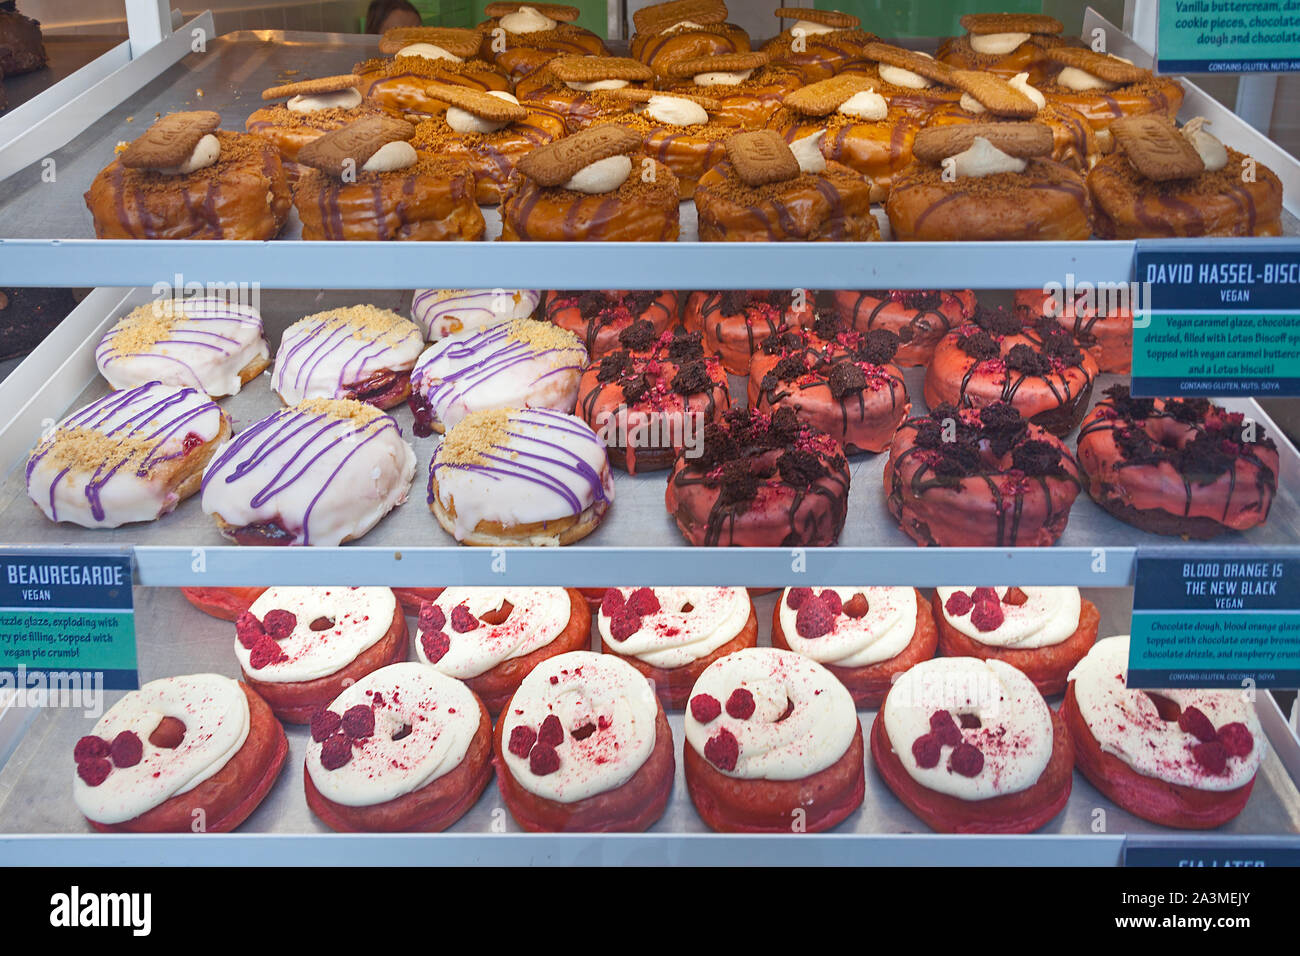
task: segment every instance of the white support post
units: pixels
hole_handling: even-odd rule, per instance
[[[1245,122],[1266,136],[1271,136],[1271,124],[1278,83],[1278,74],[1244,74],[1239,77],[1234,113]]]
[[[131,55],[132,59],[139,57],[145,52],[155,46],[172,33],[172,14],[170,8],[170,0],[125,0],[125,4]]]
[[[1143,50],[1154,55],[1158,30],[1158,0],[1125,0],[1124,17],[1124,30]]]

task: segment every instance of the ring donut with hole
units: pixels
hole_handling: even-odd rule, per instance
[[[448,675],[464,681],[482,700],[490,713],[496,715],[518,688],[523,678],[543,661],[562,653],[590,648],[591,611],[582,595],[574,589],[555,587],[451,587],[420,606],[416,639],[417,658]]]
[[[942,656],[916,665],[894,682],[871,728],[871,755],[880,776],[904,805],[935,831],[957,833],[1028,833],[1045,826],[1064,809],[1071,789],[1074,751],[1063,721],[1050,708],[1028,677],[1004,661]]]
[[[286,735],[265,702],[245,684],[216,674],[198,674],[154,680],[125,695],[99,719],[90,735],[79,738],[73,754],[76,765],[72,792],[78,809],[96,830],[109,832],[159,833],[226,832],[235,829],[261,803],[281,770],[288,751]]]
[[[1126,687],[1130,637],[1126,635],[1100,640],[1072,672],[1060,713],[1074,743],[1076,766],[1094,786],[1123,809],[1151,822],[1184,829],[1216,828],[1237,816],[1245,807],[1268,745],[1252,704],[1242,690],[1175,689],[1147,691]]]
[[[465,684],[421,663],[402,662],[376,670],[345,689],[328,707],[313,715],[304,768],[305,799],[313,813],[334,830],[343,832],[404,831],[436,832],[447,828],[471,808],[492,776],[491,720],[483,704]]]
[[[343,689],[376,669],[407,659],[408,632],[405,617],[391,589],[382,587],[269,587],[236,620],[235,653],[246,681],[265,699],[280,720],[298,724],[307,724],[315,713],[339,695]]]
[[[857,707],[879,707],[894,678],[918,662],[932,658],[939,640],[929,606],[914,587],[851,587],[816,588],[798,587],[786,589],[772,611],[772,646],[802,654],[824,665],[849,691]]]
[[[838,824],[861,806],[865,791],[863,735],[851,695],[833,674],[812,659],[789,651],[766,647],[745,649],[723,657],[706,668],[693,688],[685,718],[685,777],[692,801],[703,820],[714,830],[725,832],[820,832]]]
[[[671,792],[675,770],[674,746],[667,718],[650,682],[631,665],[613,655],[578,650],[546,659],[524,678],[497,721],[495,732],[497,782],[502,797],[519,827],[532,832],[642,832],[662,816]]]

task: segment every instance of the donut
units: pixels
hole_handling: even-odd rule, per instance
[[[304,786],[309,809],[333,830],[343,832],[435,832],[445,830],[472,807],[492,776],[491,719],[482,704],[465,684],[420,663],[395,663],[375,671],[347,687],[327,707],[313,715],[304,766]]]
[[[619,335],[622,348],[608,353],[584,371],[578,389],[577,412],[605,441],[611,463],[631,473],[671,468],[679,451],[701,439],[704,425],[717,420],[731,405],[728,378],[717,356],[705,356],[701,334],[677,327],[658,336],[650,324],[642,319]]]
[[[1063,721],[1052,712],[1030,679],[1004,661],[942,656],[918,664],[900,676],[889,691],[871,729],[871,756],[880,776],[899,800],[934,831],[952,833],[1028,833],[1045,826],[1063,810],[1071,793],[1074,750]]]
[[[266,587],[180,587],[181,593],[193,606],[209,615],[223,620],[234,621],[265,591]]]
[[[1243,531],[1265,524],[1277,490],[1280,461],[1276,445],[1259,425],[1202,398],[1176,399],[1140,399],[1131,397],[1128,386],[1114,385],[1109,388],[1080,427],[1077,452],[1089,495],[1116,518],[1150,533],[1205,539],[1230,531]]]
[[[223,535],[241,545],[335,545],[363,536],[391,510],[406,500],[416,468],[415,452],[403,438],[395,421],[371,405],[349,400],[310,399],[292,408],[282,409],[253,424],[220,448],[203,474],[202,509],[213,517]]]
[[[498,91],[509,92],[511,84],[509,77],[489,62],[476,57],[460,61],[427,58],[421,55],[399,55],[370,59],[355,65],[352,72],[362,80],[358,87],[369,104],[417,122],[427,117],[444,115],[448,105],[437,96],[447,84],[483,92]]]
[[[1001,660],[1025,674],[1045,697],[1063,693],[1070,669],[1090,650],[1097,637],[1099,614],[1093,603],[1081,597],[1077,587],[936,587],[932,608],[938,627],[939,648],[943,656]]]
[[[813,332],[794,333],[792,337],[803,342],[792,348],[785,347],[786,336],[772,336],[752,359],[748,390],[751,408],[769,414],[779,407],[793,408],[799,420],[833,437],[849,455],[887,450],[898,425],[910,414],[911,406],[901,371],[891,362],[899,345],[898,336],[882,328],[866,334],[850,333],[828,342]]]
[[[650,684],[633,666],[611,655],[575,651],[546,659],[524,678],[495,727],[496,777],[501,796],[518,825],[531,832],[642,832],[662,816],[672,790],[675,767],[674,747],[668,720]]]
[[[264,371],[269,362],[269,350],[264,337],[261,316],[256,308],[212,296],[181,301],[162,299],[140,306],[114,324],[101,340],[94,355],[99,371],[114,389],[123,390],[155,381],[164,385],[195,388],[211,397],[231,396]]]
[[[264,799],[281,770],[288,751],[287,737],[266,703],[244,684],[213,673],[156,679],[125,695],[100,718],[89,735],[79,738],[74,751],[73,801],[93,828],[102,832],[162,833],[227,832],[239,826]]]
[[[614,499],[613,479],[603,441],[578,417],[545,409],[502,409],[472,413],[447,432],[430,466],[427,503],[441,526],[459,542],[469,545],[563,545],[576,541],[595,531]]]
[[[1087,409],[1098,370],[1095,359],[1078,347],[1072,336],[1053,319],[1040,318],[1038,324],[1026,327],[1013,311],[979,307],[969,323],[950,332],[938,343],[924,378],[924,397],[930,408],[946,402],[961,407],[982,408],[997,402],[1012,404],[1028,421],[1058,436],[1064,436],[1079,423]]]
[[[432,600],[420,603],[416,647],[417,659],[444,674],[465,682],[495,716],[518,688],[524,677],[543,661],[569,651],[589,649],[591,616],[586,600],[574,590],[557,587],[449,587]]]
[[[413,430],[418,437],[447,430],[472,412],[512,407],[547,408],[566,413],[574,411],[580,374],[588,359],[587,352],[573,334],[549,324],[528,319],[521,319],[438,340],[421,354],[411,374],[411,392],[409,403],[414,416]]]
[[[418,588],[405,588],[393,587],[394,594],[405,613],[413,615],[418,613],[423,604],[435,600],[443,591],[444,587]]]
[[[884,471],[887,506],[904,531],[921,546],[1043,546],[1053,544],[1065,530],[1073,502],[1079,491],[1078,465],[1066,446],[1053,435],[1025,421],[1011,405],[996,403],[978,410],[939,405],[928,415],[906,420],[896,433]]]
[[[246,683],[262,697],[281,721],[298,724],[308,723],[315,712],[328,705],[345,688],[375,670],[406,659],[408,631],[404,615],[391,589],[380,587],[269,587],[236,620],[234,650]]]
[[[1062,302],[1062,297],[1035,289],[1016,290],[1013,306],[1024,325],[1037,325],[1040,317],[1051,317],[1072,336],[1078,345],[1093,358],[1100,372],[1130,375],[1132,355],[1133,316],[1129,306],[1113,303],[1094,303],[1090,300],[1102,294],[1079,293],[1073,299]]]
[[[619,347],[619,335],[641,320],[649,321],[658,335],[678,324],[680,313],[679,293],[672,291],[593,291],[575,292],[553,291],[545,293],[543,315],[547,320],[579,337],[594,361]]]
[[[879,328],[895,332],[901,341],[893,363],[905,367],[928,365],[938,341],[950,331],[973,316],[976,306],[975,294],[969,290],[945,291],[866,290],[860,291],[843,290],[831,293],[834,308],[842,318],[854,328],[863,333]]]
[[[814,591],[808,587],[786,588],[772,611],[772,646],[796,652],[819,662],[845,686],[857,707],[879,707],[894,678],[917,663],[934,657],[938,636],[929,606],[914,587],[833,587]]]
[[[204,468],[231,432],[230,417],[201,391],[151,382],[103,396],[64,418],[31,452],[25,467],[26,492],[50,521],[71,523],[90,528],[115,528],[128,523],[154,520],[174,510],[178,504],[198,491]]]
[[[706,425],[698,456],[679,455],[669,476],[665,506],[688,543],[698,546],[829,546],[835,543],[845,524],[850,477],[844,451],[834,439],[799,421],[793,410],[782,406],[770,416],[747,409],[733,409],[719,422]]]
[[[423,289],[414,292],[410,316],[422,330],[426,340],[435,340],[464,331],[471,331],[512,320],[532,317],[539,304],[542,293],[536,290],[443,290]]]
[[[272,373],[272,387],[287,405],[295,405],[309,398],[354,399],[386,410],[402,403],[410,393],[410,373],[425,344],[419,327],[394,312],[365,304],[308,315],[289,326],[282,336]]]
[[[1211,829],[1236,817],[1246,805],[1268,745],[1248,696],[1239,690],[1176,689],[1149,691],[1126,688],[1130,638],[1126,635],[1100,640],[1071,672],[1060,714],[1074,743],[1076,765],[1086,778],[1109,799],[1132,814],[1161,825],[1186,829]]]
[[[625,660],[651,681],[664,709],[682,710],[699,675],[714,661],[732,652],[757,645],[757,618],[751,598],[743,587],[628,587],[605,589],[596,620],[603,652]]]
[[[860,807],[866,793],[862,730],[849,692],[822,664],[790,651],[764,647],[743,649],[721,658],[705,669],[693,687],[685,717],[684,777],[693,803],[704,822],[716,831],[762,833],[827,831]]]
[[[728,291],[718,292],[694,291],[688,296],[682,323],[690,330],[703,332],[706,349],[721,354],[724,366],[731,375],[749,375],[750,359],[767,338],[783,328],[810,325],[815,315],[811,294],[802,289],[790,294],[767,291]]]

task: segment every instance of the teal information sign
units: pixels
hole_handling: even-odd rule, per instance
[[[1263,73],[1300,71],[1300,0],[1160,0],[1158,28],[1156,67],[1162,73]]]

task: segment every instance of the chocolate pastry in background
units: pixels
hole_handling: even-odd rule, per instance
[[[28,73],[46,66],[48,59],[43,43],[39,22],[14,11],[0,9],[0,76]],[[0,107],[3,107],[3,96],[0,92]]]
[[[744,376],[750,373],[752,358],[769,337],[784,329],[812,324],[815,317],[811,293],[804,289],[789,293],[761,290],[726,290],[717,292],[695,291],[690,293],[685,304],[683,324],[687,329],[702,332],[707,351],[719,353],[729,374]]]
[[[657,335],[662,333],[678,322],[681,308],[680,293],[672,290],[594,290],[590,291],[546,291],[543,309],[545,319],[579,337],[583,342],[592,360],[597,360],[605,354],[620,347],[619,336],[637,322],[648,321]]]
[[[77,301],[72,290],[64,288],[0,288],[0,361],[30,352],[76,307]]]
[[[963,323],[973,315],[977,304],[974,292],[970,290],[937,291],[933,290],[842,290],[831,293],[836,312],[857,330],[866,333],[878,328],[896,332],[900,343],[894,362],[898,365],[907,367],[928,365],[939,341],[954,327]]]

